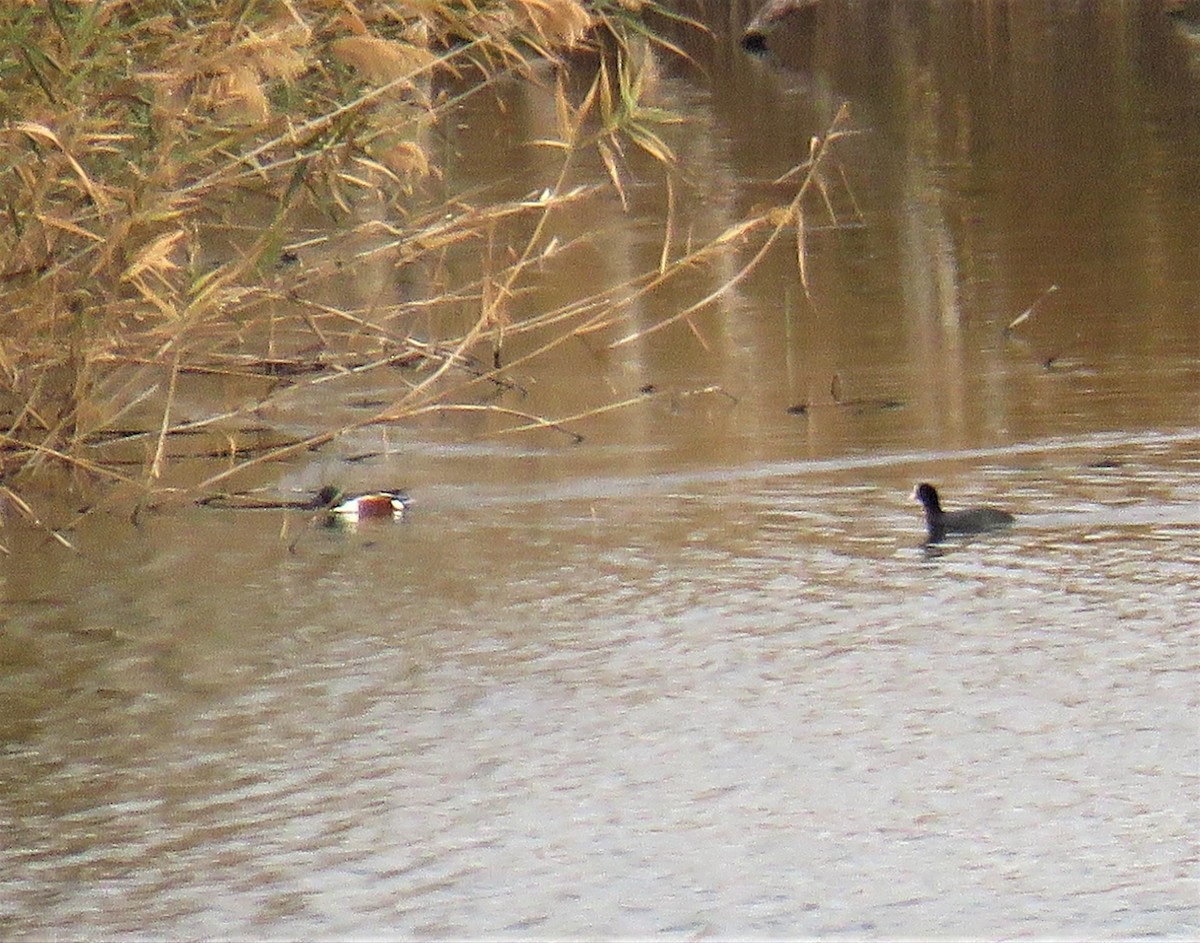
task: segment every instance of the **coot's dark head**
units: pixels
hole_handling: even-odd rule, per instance
[[[938,493],[935,487],[928,483],[919,483],[913,491],[912,499],[919,502],[925,507],[926,511],[941,512],[941,507]]]

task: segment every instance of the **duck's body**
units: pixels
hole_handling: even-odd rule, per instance
[[[338,488],[328,486],[321,489],[314,500],[314,507],[327,513],[331,519],[352,522],[365,519],[401,519],[409,506],[409,499],[403,491],[382,491],[352,495],[343,494]]]
[[[993,507],[981,507],[949,512],[942,510],[936,488],[929,483],[921,483],[915,489],[912,498],[923,505],[928,535],[931,541],[939,541],[949,534],[970,534],[986,532],[1009,526],[1015,521],[1015,517],[1009,512]]]

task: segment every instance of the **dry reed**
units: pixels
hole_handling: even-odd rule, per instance
[[[674,316],[613,340],[616,346],[695,315],[743,279],[786,231],[795,231],[800,277],[806,292],[804,200],[815,191],[828,203],[828,149],[846,130],[843,114],[794,174],[795,196],[680,254],[669,219],[656,269],[559,308],[514,321],[511,302],[535,280],[539,266],[571,257],[572,244],[553,233],[555,214],[574,203],[598,198],[598,188],[567,185],[573,160],[582,151],[596,152],[623,203],[626,146],[638,147],[669,168],[674,156],[663,131],[675,118],[647,104],[643,75],[655,44],[682,55],[645,26],[649,4],[530,0],[451,6],[214,0],[203,4],[52,1],[8,6],[0,14],[0,46],[16,52],[0,76],[0,206],[9,223],[0,232],[0,483],[22,517],[40,519],[16,490],[50,468],[67,469],[76,484],[112,483],[140,489],[143,501],[194,497],[258,466],[320,446],[358,427],[402,421],[435,410],[486,411],[515,420],[508,430],[553,429],[578,440],[577,421],[636,400],[617,401],[590,413],[553,419],[487,402],[485,393],[567,340],[620,326],[636,299],[766,234],[737,274]],[[431,199],[439,172],[429,144],[431,131],[464,100],[509,74],[547,82],[534,62],[555,63],[557,139],[542,143],[562,153],[560,177],[543,193],[488,204],[461,193]],[[374,370],[403,368],[401,393],[359,419],[298,438],[263,435],[261,416],[324,384],[339,384]],[[335,285],[357,275],[400,270],[423,272],[422,290],[401,301],[341,303]],[[180,390],[200,377],[243,386],[242,401],[198,418],[180,414]],[[179,455],[223,456],[225,467],[191,483],[171,482],[168,470]],[[586,48],[594,78],[581,96],[569,94],[565,56]],[[467,247],[487,261],[476,271],[453,279],[446,262]],[[506,363],[506,340],[537,332],[533,349]],[[183,443],[204,432],[226,443],[189,452]],[[413,326],[438,324],[437,340]],[[450,327],[470,311],[465,330]]]

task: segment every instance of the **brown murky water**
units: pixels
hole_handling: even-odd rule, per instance
[[[192,509],[145,520],[90,519],[73,555],[13,525],[1,563],[0,929],[5,937],[779,936],[1194,937],[1200,933],[1200,180],[1200,49],[1187,30],[1131,5],[850,3],[777,33],[766,57],[748,57],[735,42],[749,7],[712,16],[713,40],[684,39],[697,68],[663,58],[657,94],[691,120],[670,135],[699,198],[680,198],[677,226],[711,236],[764,196],[848,99],[858,135],[840,155],[862,219],[810,234],[810,305],[785,246],[690,330],[683,324],[614,350],[579,342],[536,371],[516,408],[567,416],[653,384],[659,395],[581,424],[582,444],[555,433],[483,439],[457,419],[358,435],[325,455],[278,471],[280,488],[406,484],[416,500],[410,521],[346,531],[306,528],[299,516]],[[660,251],[664,191],[647,166],[624,214],[616,198],[563,224],[600,233],[569,286],[549,284],[527,305],[549,304],[651,266]],[[554,119],[548,98],[515,96],[502,123],[479,102],[453,128],[453,187],[505,178],[513,193],[537,191],[553,166],[521,143]],[[1020,516],[1013,530],[926,549],[909,491],[918,479],[938,481],[949,504],[1004,503]],[[645,300],[646,320],[695,300],[662,293]],[[1053,285],[1058,286],[1010,336],[1002,329]]]

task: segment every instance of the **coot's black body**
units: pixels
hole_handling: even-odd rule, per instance
[[[981,507],[958,511],[947,512],[942,509],[937,491],[931,484],[921,483],[914,490],[913,499],[920,502],[924,508],[927,530],[930,541],[940,541],[948,534],[974,534],[998,529],[1012,524],[1015,519],[1013,515],[1003,510],[991,507]]]

